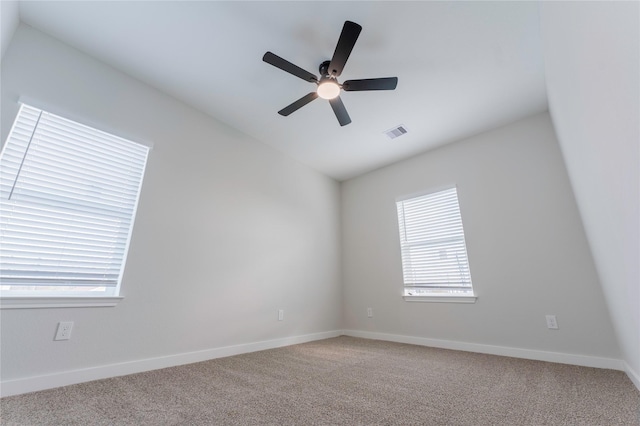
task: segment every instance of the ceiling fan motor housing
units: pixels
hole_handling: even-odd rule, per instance
[[[323,62],[322,62],[319,67],[319,71],[322,78],[327,77],[331,77],[331,75],[329,72],[330,61],[328,60]]]

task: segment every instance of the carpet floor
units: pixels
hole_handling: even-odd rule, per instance
[[[527,360],[341,336],[335,338],[80,384],[0,399],[0,424],[5,425],[440,425],[640,425],[640,393],[623,372]]]

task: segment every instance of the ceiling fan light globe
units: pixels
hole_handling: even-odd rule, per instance
[[[340,85],[330,81],[326,81],[319,84],[316,92],[318,96],[324,99],[334,99],[339,95],[340,91]]]

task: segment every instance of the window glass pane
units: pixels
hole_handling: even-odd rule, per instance
[[[3,296],[46,295],[117,295],[122,274],[149,148],[23,104],[0,157],[0,291]]]
[[[405,295],[431,295],[436,294],[459,295],[472,295],[473,291],[461,217],[459,208],[456,187],[446,190],[404,200],[397,202],[403,272],[405,289]]]

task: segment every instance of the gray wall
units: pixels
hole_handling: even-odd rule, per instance
[[[472,138],[443,147],[345,182],[342,189],[344,329],[525,349],[619,359],[618,348],[549,115],[545,113]],[[402,298],[402,273],[395,201],[397,197],[449,185],[457,184],[474,289],[479,297],[476,304],[427,303],[405,302]],[[545,314],[556,314],[560,329],[556,331],[546,329]],[[374,318],[367,318],[366,307],[374,307]]]
[[[5,0],[0,2],[0,58],[3,57],[11,41],[13,35],[19,23],[18,1]]]
[[[123,362],[339,329],[341,325],[339,184],[211,118],[22,24],[15,34],[2,62],[2,139],[6,137],[18,108],[17,100],[21,95],[55,107],[54,111],[121,136],[154,144],[148,163],[121,292],[126,297],[116,308],[99,308],[1,310],[1,369],[3,381]],[[75,321],[71,341],[53,342],[58,320]],[[285,321],[277,321],[277,309],[285,309]]]
[[[640,389],[640,125],[640,4],[636,2],[545,2],[540,5],[550,110],[597,268],[629,374]]]

